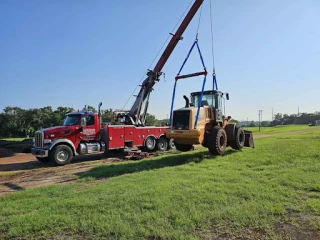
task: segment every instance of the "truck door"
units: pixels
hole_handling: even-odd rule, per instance
[[[94,116],[92,115],[87,115],[85,116],[86,120],[86,125],[83,129],[82,136],[82,140],[85,141],[95,140],[96,134],[97,134],[96,125],[100,123],[95,123],[96,120]]]

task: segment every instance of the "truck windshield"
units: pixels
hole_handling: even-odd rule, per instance
[[[78,124],[80,119],[80,115],[69,115],[65,120],[63,125],[65,126],[69,126]]]

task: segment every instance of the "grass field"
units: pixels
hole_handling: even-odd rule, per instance
[[[0,140],[13,141],[21,141],[25,139],[26,138],[0,138]]]
[[[245,131],[246,130],[252,131],[255,135],[260,134],[268,134],[279,133],[295,131],[304,130],[311,130],[315,128],[319,129],[320,127],[318,126],[309,127],[308,125],[277,125],[279,126],[271,127],[261,127],[260,131],[259,132],[259,127],[244,127]]]
[[[79,175],[79,182],[71,185],[56,185],[47,187],[31,189],[0,197],[0,239],[20,238],[46,238],[59,239],[64,238],[77,239],[81,238],[92,239],[198,239],[213,238],[230,239],[233,235],[247,239],[287,239],[318,239],[320,232],[320,131],[277,136],[256,140],[256,149],[245,149],[239,153],[230,149],[224,157],[211,157],[205,149],[173,156],[166,156],[131,162],[107,164],[95,167],[90,171]],[[301,238],[295,238],[298,233]]]

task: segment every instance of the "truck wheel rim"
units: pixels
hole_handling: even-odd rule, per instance
[[[153,140],[149,138],[149,140],[148,138],[146,144],[148,148],[153,148],[154,144],[154,141]]]
[[[69,156],[68,152],[64,150],[60,150],[57,154],[57,160],[62,162],[67,160]]]

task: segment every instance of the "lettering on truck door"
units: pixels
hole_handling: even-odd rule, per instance
[[[82,139],[83,140],[85,141],[94,140],[96,135],[95,123],[95,119],[94,116],[90,115],[87,115],[86,118],[86,126],[83,128]]]

